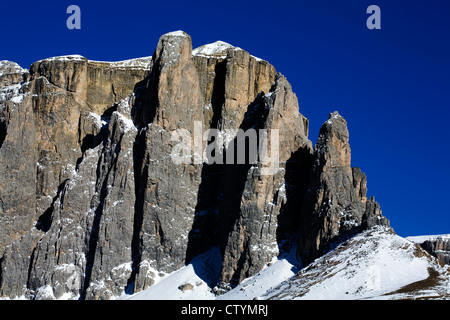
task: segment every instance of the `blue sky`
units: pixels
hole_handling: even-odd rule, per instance
[[[315,143],[321,125],[332,111],[337,110],[346,118],[349,126],[353,166],[359,166],[368,177],[368,196],[374,195],[397,233],[403,236],[409,235],[450,233],[449,187],[450,173],[450,26],[449,22],[450,2],[445,0],[382,0],[238,1],[95,1],[73,0],[72,1],[5,1],[1,3],[0,18],[1,41],[0,59],[12,60],[27,68],[33,62],[46,57],[71,54],[80,54],[90,59],[112,61],[152,55],[160,35],[170,31],[183,30],[191,35],[194,47],[220,40],[230,43],[268,61],[287,77],[299,99],[300,110],[310,121],[310,139]],[[66,8],[73,3],[81,8],[81,30],[68,30]],[[368,30],[366,9],[373,3],[381,8],[381,30]]]

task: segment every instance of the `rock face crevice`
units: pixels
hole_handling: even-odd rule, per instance
[[[275,257],[295,245],[304,264],[322,254],[339,238],[377,224],[388,224],[374,198],[367,199],[366,176],[357,168],[351,168],[348,130],[344,119],[334,112],[322,128],[314,150],[308,137],[309,121],[300,113],[297,98],[286,78],[266,61],[254,57],[244,50],[219,41],[193,50],[190,36],[180,30],[162,35],[152,56],[118,62],[92,61],[80,56],[68,56],[45,59],[32,64],[29,72],[11,63],[0,63],[0,293],[1,297],[37,299],[110,299],[125,293],[139,292],[152,285],[157,278],[180,268],[205,251],[219,249],[221,268],[215,284],[226,289],[257,273]],[[180,142],[180,131],[190,136],[189,153],[184,162],[174,162],[173,153]]]

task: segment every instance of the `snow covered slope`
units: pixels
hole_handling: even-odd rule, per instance
[[[219,277],[221,265],[221,256],[218,248],[216,247],[193,259],[190,264],[170,274],[159,274],[154,285],[143,291],[132,295],[123,295],[117,299],[126,300],[175,300],[186,299],[193,300],[197,299],[206,300],[210,300],[215,299],[215,295],[212,290],[211,286],[213,286]],[[184,286],[184,290],[180,289]]]
[[[250,300],[263,294],[268,290],[278,285],[282,282],[296,275],[299,269],[300,262],[295,259],[295,249],[291,252],[274,259],[269,265],[256,275],[243,281],[240,285],[233,289],[222,295],[216,295],[214,288],[218,281],[221,267],[221,256],[218,248],[216,247],[194,259],[190,264],[168,275],[164,275],[158,278],[155,284],[144,291],[131,295],[123,295],[118,299],[143,300],[179,300],[183,299],[193,300],[197,299],[208,300],[218,299],[221,300]],[[181,290],[183,286],[187,289]]]
[[[435,259],[414,243],[382,228],[375,228],[360,234],[340,245],[336,249],[313,262],[303,270],[295,277],[263,295],[262,299],[405,299],[428,298],[450,298],[449,279],[450,275],[448,266],[442,268]]]
[[[444,239],[446,240],[450,239],[450,234],[445,234],[441,235],[428,235],[414,236],[410,236],[406,237],[406,239],[412,241],[412,242],[420,244],[428,240]]]
[[[216,42],[209,44],[204,45],[197,48],[192,51],[192,55],[204,56],[205,57],[213,57],[225,59],[227,55],[227,51],[234,48],[234,46],[222,41],[216,41]]]
[[[294,252],[278,258],[256,275],[247,279],[235,288],[222,295],[216,296],[211,288],[219,270],[214,268],[214,260],[221,257],[217,252],[210,252],[198,258],[191,264],[161,279],[153,286],[144,291],[131,296],[123,296],[122,299],[218,299],[222,300],[281,299],[391,299],[408,299],[427,298],[450,299],[450,271],[448,266],[442,267],[428,254],[413,242],[399,236],[387,229],[378,227],[362,233],[343,243],[334,250],[323,256],[298,272],[300,263],[295,258]],[[191,289],[183,291],[178,288],[185,283],[193,284]],[[205,276],[205,270],[215,270],[211,275]],[[206,280],[209,284],[200,284]]]
[[[193,49],[192,54],[193,56],[212,57],[220,59],[224,59],[227,57],[228,51],[233,50],[244,50],[235,46],[220,40],[213,43],[203,45],[197,48]],[[254,58],[258,61],[264,60],[250,54],[250,56]]]

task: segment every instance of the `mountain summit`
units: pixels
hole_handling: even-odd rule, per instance
[[[46,299],[109,299],[146,290],[169,274],[192,265],[215,294],[225,293],[262,271],[275,259],[287,255],[304,266],[334,249],[338,244],[378,225],[389,229],[389,221],[382,215],[379,204],[367,196],[366,177],[359,168],[352,167],[347,123],[338,112],[332,113],[322,127],[315,147],[308,138],[309,122],[299,111],[297,98],[286,78],[267,62],[251,55],[244,50],[220,41],[193,49],[190,36],[181,30],[162,35],[152,56],[117,62],[93,61],[78,55],[49,58],[32,63],[28,71],[10,63],[0,63],[0,296],[9,298]],[[246,147],[244,155],[255,153],[255,157],[230,156],[232,150],[238,150],[242,142]],[[173,161],[174,151],[181,146],[181,141],[185,142],[181,149],[185,162]],[[278,166],[273,168],[265,156],[267,149]],[[204,151],[195,149],[198,144],[207,146]],[[227,160],[248,159],[240,163]],[[189,291],[192,285],[180,287]]]

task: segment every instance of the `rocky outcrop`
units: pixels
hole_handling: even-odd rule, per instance
[[[10,244],[31,228],[34,217],[35,205],[35,192],[36,156],[33,151],[36,145],[36,132],[34,126],[29,127],[28,122],[33,123],[35,115],[32,110],[30,95],[25,96],[23,92],[28,90],[27,85],[20,85],[27,72],[14,63],[2,61],[0,65],[0,182],[0,253]]]
[[[420,244],[421,247],[434,256],[441,262],[439,263],[450,265],[450,238],[446,237],[437,237],[431,238],[426,240]]]
[[[1,86],[0,94],[0,295],[13,298],[21,296],[31,299],[105,299],[146,289],[157,278],[178,269],[203,252],[218,247],[222,256],[219,292],[260,271],[270,260],[295,242],[300,231],[299,254],[306,261],[320,254],[340,237],[375,224],[388,224],[375,200],[366,198],[366,177],[359,169],[350,167],[350,151],[345,120],[335,112],[324,125],[314,151],[308,137],[308,120],[300,113],[297,98],[286,78],[266,61],[253,57],[246,51],[223,42],[216,42],[193,50],[190,36],[180,30],[161,36],[152,57],[116,62],[91,61],[81,56],[68,56],[45,59],[32,64],[29,75],[24,69]],[[12,73],[9,65],[1,78]]]
[[[17,63],[5,60],[1,60],[0,63],[0,87],[4,92],[5,87],[9,87],[14,85],[19,84],[23,81],[23,77],[27,72],[27,70],[20,67]],[[5,96],[0,99],[5,100]]]
[[[310,176],[310,180],[301,211],[300,223],[299,254],[303,262],[307,264],[326,252],[341,241],[357,232],[375,225],[382,225],[389,226],[389,222],[381,213],[380,207],[374,198],[367,199],[367,185],[366,177],[358,167],[351,167],[351,151],[349,143],[349,133],[345,119],[336,111],[330,114],[328,119],[321,127],[318,140],[315,146]]]

